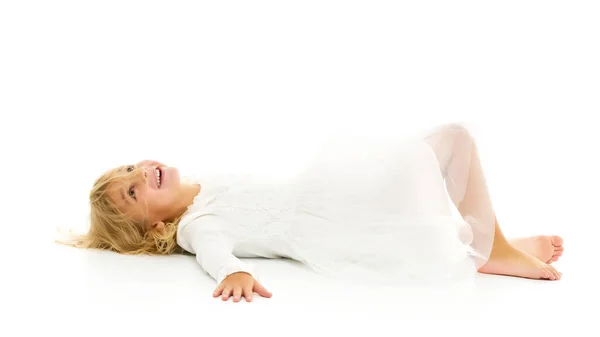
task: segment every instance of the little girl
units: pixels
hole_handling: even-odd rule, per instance
[[[540,236],[507,240],[498,225],[473,137],[466,128],[458,124],[441,125],[423,136],[401,142],[329,142],[320,149],[305,168],[291,178],[276,180],[254,175],[208,174],[182,179],[177,169],[155,161],[146,161],[109,170],[96,181],[90,194],[91,226],[88,233],[73,241],[76,247],[104,249],[126,254],[170,254],[181,251],[194,254],[200,266],[217,281],[214,297],[252,300],[253,292],[265,297],[272,296],[256,279],[257,273],[240,257],[287,258],[299,260],[316,271],[330,275],[370,281],[401,282],[422,282],[460,278],[477,272],[540,279],[558,280],[562,276],[551,264],[563,254],[562,239],[557,236]]]

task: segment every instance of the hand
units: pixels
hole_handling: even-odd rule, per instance
[[[212,297],[217,297],[222,295],[222,300],[227,301],[233,292],[233,302],[239,302],[243,294],[247,302],[252,302],[253,291],[264,297],[270,298],[273,295],[268,291],[249,274],[244,272],[237,272],[227,276],[215,290]]]

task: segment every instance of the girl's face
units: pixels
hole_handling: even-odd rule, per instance
[[[176,168],[167,166],[159,162],[151,160],[145,160],[134,165],[124,166],[119,169],[119,173],[126,177],[135,169],[142,169],[134,175],[131,183],[126,179],[119,179],[112,183],[107,192],[120,210],[136,220],[142,222],[147,230],[154,226],[158,222],[166,222],[174,220],[177,216],[176,211],[180,202],[177,198],[181,195],[180,191],[181,185],[179,172]]]

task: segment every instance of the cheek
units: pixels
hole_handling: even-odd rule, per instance
[[[179,172],[176,168],[170,167],[165,169],[165,173],[166,177],[165,177],[168,181],[166,185],[169,186],[177,186],[179,183],[180,178],[179,173]]]
[[[155,208],[162,209],[168,208],[173,202],[175,198],[174,190],[169,188],[157,190],[150,190],[148,193],[148,200],[149,204]]]

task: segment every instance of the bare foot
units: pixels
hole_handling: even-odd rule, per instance
[[[533,279],[540,279],[559,280],[563,275],[552,266],[541,261],[533,256],[528,254],[513,247],[508,246],[497,250],[490,258],[488,262],[478,270],[480,273],[514,276]]]
[[[533,236],[529,237],[517,238],[509,240],[509,243],[516,248],[535,257],[540,260],[549,264],[558,260],[563,253],[564,249],[563,244],[563,239],[559,236]]]

